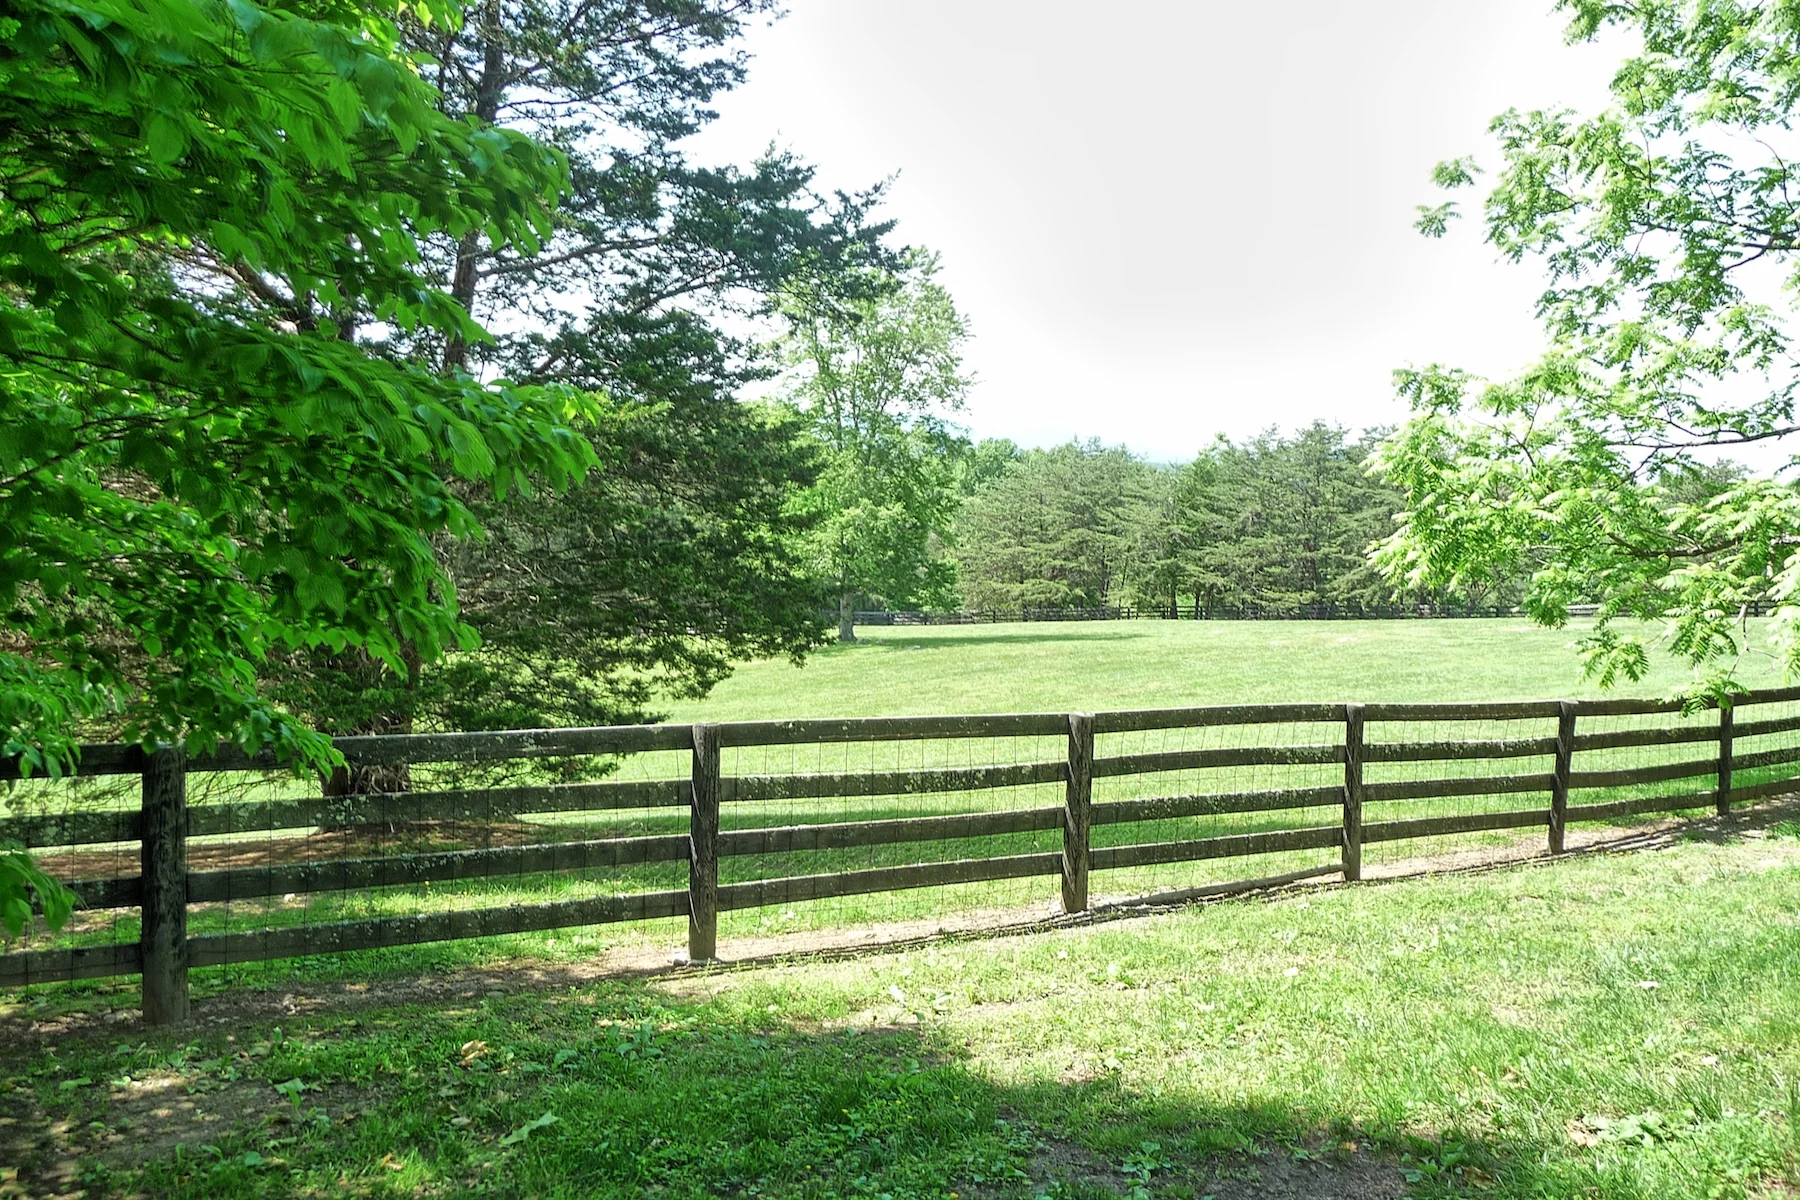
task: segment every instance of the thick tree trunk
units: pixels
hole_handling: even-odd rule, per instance
[[[840,595],[838,642],[843,643],[853,643],[856,639],[854,633],[854,612],[855,594],[846,592]]]
[[[321,795],[326,798],[409,792],[411,788],[410,766],[403,763],[337,768],[321,781]],[[361,651],[351,651],[337,657],[328,669],[334,670],[348,686],[379,687],[387,673],[384,667]],[[414,722],[409,711],[372,713],[339,732],[355,735],[387,735],[411,733]],[[322,832],[372,837],[394,832],[393,822],[331,824],[320,827]],[[415,687],[420,666],[415,650],[408,645],[404,653],[408,671],[407,688]]]

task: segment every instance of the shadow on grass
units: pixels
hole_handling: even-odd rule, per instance
[[[854,646],[831,642],[825,649],[834,652],[877,650],[892,652],[906,651],[951,650],[981,645],[1027,646],[1044,643],[1140,640],[1153,637],[1154,631],[1092,623],[1071,622],[1009,633],[973,632],[987,628],[982,626],[903,627],[899,626],[863,627]],[[914,637],[915,630],[931,629],[928,635]],[[871,629],[881,629],[879,636],[867,636]]]
[[[1533,848],[1504,848],[1487,858],[1459,854],[1387,863],[1354,886],[1327,881],[1263,888],[1176,903],[1121,900],[1075,915],[1045,917],[1036,902],[1004,913],[972,912],[969,923],[909,921],[857,931],[842,929],[722,942],[726,960],[697,968],[678,962],[685,934],[684,918],[643,923],[629,946],[580,958],[545,958],[540,935],[436,943],[236,965],[193,972],[196,1018],[201,1025],[355,1012],[377,1006],[413,1003],[453,1004],[497,993],[561,991],[607,980],[673,979],[757,970],[777,964],[838,961],[1137,919],[1200,904],[1231,904],[1278,898],[1300,889],[1388,886],[1427,876],[1471,876],[1530,867],[1553,867],[1559,860]],[[0,1070],[8,1058],[94,1037],[141,1036],[137,979],[128,977],[32,987],[0,996]],[[1722,845],[1771,836],[1800,838],[1800,796],[1773,799],[1725,817],[1665,821],[1654,828],[1621,824],[1583,830],[1590,840],[1571,846],[1562,859],[1644,852],[1694,841]]]
[[[1626,1172],[1604,1173],[1564,1145],[1346,1115],[1264,1095],[1226,1102],[1137,1089],[1122,1070],[1004,1087],[976,1064],[973,1044],[937,1023],[834,1025],[800,1022],[705,987],[671,988],[634,980],[435,1004],[250,1022],[115,1045],[92,1040],[50,1060],[0,1070],[11,1097],[0,1130],[0,1161],[15,1167],[17,1194],[145,1195],[213,1200],[334,1195],[959,1197],[963,1200],[1104,1197],[1236,1200],[1391,1200],[1472,1194],[1506,1197],[1606,1196],[1612,1200],[1650,1200]]]
[[[709,970],[598,977],[574,964],[470,963],[467,946],[413,978],[341,980],[337,987],[203,996],[189,1028],[145,1033],[116,1011],[37,1039],[0,1038],[0,1165],[0,1195],[139,1195],[217,1199],[340,1195],[949,1197],[972,1200],[1125,1196],[1191,1200],[1388,1200],[1476,1194],[1517,1200],[1772,1195],[1751,1190],[1794,1161],[1770,1133],[1800,1121],[1800,1091],[1744,1090],[1702,1063],[1643,1072],[1605,1042],[1641,1034],[1614,1009],[1555,1009],[1555,1037],[1480,1005],[1452,1024],[1389,1024],[1371,1036],[1309,1037],[1337,1008],[1249,1010],[1205,1034],[1164,1014],[1149,1043],[1157,1062],[1129,1052],[1124,993],[1079,986],[937,1017],[928,984],[894,977],[918,997],[771,971]],[[1601,854],[1680,841],[1787,837],[1798,807],[1791,802],[1602,842]],[[1702,937],[1671,954],[1706,952],[1705,981],[1765,979],[1776,942]],[[1192,1052],[1196,1062],[1249,1063],[1239,1080],[1227,1084],[1199,1068],[1163,1069]],[[1292,1072],[1288,1037],[1321,1056],[1304,1074]],[[1241,1048],[1209,1061],[1205,1047],[1247,1028]],[[1630,1126],[1629,1112],[1675,1124]],[[1613,1126],[1587,1121],[1586,1113],[1614,1113]],[[1487,1100],[1448,1102],[1459,1087]]]

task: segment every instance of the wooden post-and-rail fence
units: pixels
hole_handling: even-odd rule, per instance
[[[138,941],[48,949],[0,947],[0,987],[140,972],[146,1022],[171,1025],[187,1017],[190,967],[685,915],[691,961],[716,957],[719,913],[830,897],[1056,875],[1064,913],[1089,909],[1092,872],[1295,851],[1336,851],[1338,862],[1159,897],[1203,896],[1332,874],[1359,880],[1366,845],[1471,832],[1544,827],[1550,853],[1562,852],[1570,823],[1707,808],[1726,815],[1734,804],[1800,790],[1800,740],[1766,741],[1800,731],[1800,706],[1763,720],[1738,720],[1738,710],[1800,701],[1800,688],[1744,694],[1716,714],[1633,728],[1578,729],[1578,719],[1678,713],[1674,701],[1616,700],[1441,704],[1280,704],[1085,713],[747,722],[349,738],[336,741],[349,764],[483,763],[686,750],[692,761],[685,778],[540,784],[344,797],[188,803],[191,773],[267,770],[275,764],[229,752],[191,759],[179,750],[103,745],[85,747],[76,775],[141,775],[138,808],[0,817],[0,838],[39,851],[137,843],[140,874],[73,883],[84,907],[139,910]],[[382,823],[483,820],[672,807],[688,810],[688,834],[604,838],[192,870],[189,839]],[[189,907],[239,899],[679,862],[687,861],[687,888],[260,929],[190,934]],[[951,741],[970,738],[1064,740],[1067,753],[1041,761],[986,766],[781,775],[723,774],[723,749],[807,744]],[[913,817],[722,829],[722,810],[759,801],[962,793],[1060,783],[1061,804]],[[720,883],[721,859],[1059,831],[1061,852],[1008,853]],[[1095,800],[1097,781],[1219,768],[1338,765],[1341,784]],[[1278,724],[1342,730],[1298,744],[1235,745],[1098,755],[1096,741],[1129,734]],[[1098,828],[1223,815],[1272,816],[1332,806],[1342,814],[1333,824],[1167,840],[1095,841]],[[1398,723],[1542,722],[1554,735],[1398,740],[1370,735]],[[1398,801],[1535,794],[1540,806],[1368,820]],[[1496,763],[1546,759],[1548,772],[1374,779],[1391,764]],[[1583,755],[1634,747],[1677,747],[1713,742],[1703,757],[1579,770]],[[1644,785],[1696,780],[1678,794],[1643,793]],[[18,761],[0,761],[0,779],[19,779]]]

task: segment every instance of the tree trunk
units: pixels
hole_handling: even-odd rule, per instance
[[[838,641],[842,643],[852,643],[856,641],[854,633],[854,612],[855,594],[847,592],[840,595]]]
[[[506,45],[500,0],[485,0],[477,27],[483,46],[483,71],[476,88],[472,115],[485,124],[495,123],[506,89]],[[452,297],[468,312],[474,313],[479,280],[478,267],[481,254],[481,234],[470,230],[459,239],[450,290]],[[467,368],[469,346],[461,337],[451,337],[444,348],[443,367],[446,374]]]
[[[323,798],[400,793],[411,791],[410,765],[402,763],[336,768],[320,782]],[[379,687],[388,675],[387,670],[363,651],[353,650],[333,658],[327,669],[335,672],[349,686]],[[336,732],[353,735],[389,735],[413,732],[413,717],[403,704],[398,712],[373,712]],[[321,832],[372,838],[395,831],[391,822],[321,825]],[[402,653],[408,670],[406,688],[416,687],[420,665],[416,650],[409,644]]]

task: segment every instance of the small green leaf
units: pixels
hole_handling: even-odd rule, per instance
[[[500,1146],[512,1146],[527,1140],[533,1132],[546,1128],[557,1123],[559,1119],[552,1112],[546,1112],[538,1118],[519,1127],[499,1140]]]
[[[184,155],[188,146],[188,139],[185,131],[179,122],[162,112],[151,114],[143,124],[143,137],[146,149],[153,161],[164,165],[173,163]]]

